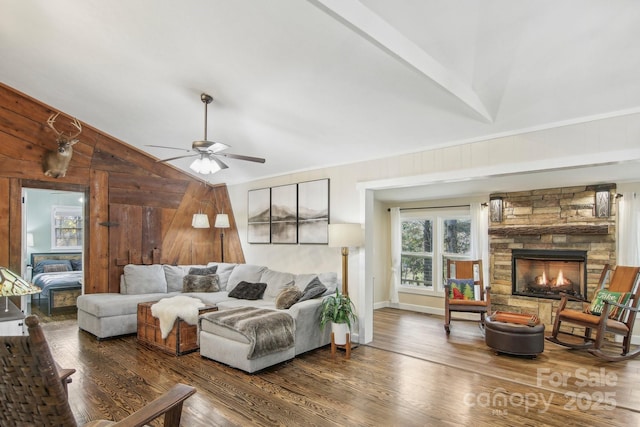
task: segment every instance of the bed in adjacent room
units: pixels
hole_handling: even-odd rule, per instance
[[[43,290],[36,298],[40,301],[47,299],[47,315],[51,314],[52,309],[58,308],[75,306],[75,300],[81,292],[83,276],[82,265],[82,253],[31,253],[32,279],[32,283]]]

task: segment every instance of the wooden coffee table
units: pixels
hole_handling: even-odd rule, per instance
[[[153,316],[151,312],[151,306],[158,301],[147,302],[139,303],[137,313],[137,340],[141,343],[166,352],[178,356],[193,352],[199,349],[198,340],[198,326],[189,324],[180,318],[177,318],[171,331],[165,340],[163,340],[159,324],[159,319]],[[217,310],[217,306],[206,305],[203,307],[199,308],[199,315]]]

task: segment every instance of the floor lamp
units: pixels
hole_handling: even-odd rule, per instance
[[[361,225],[356,223],[348,223],[344,224],[329,224],[329,247],[341,247],[342,261],[342,292],[344,295],[348,295],[348,267],[349,247],[358,247],[362,246],[363,240]]]
[[[222,214],[217,214],[216,217],[214,227],[221,229],[220,233],[221,255],[221,262],[224,262],[224,229],[230,228],[230,226],[228,214]]]

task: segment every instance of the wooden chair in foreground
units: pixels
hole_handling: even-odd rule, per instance
[[[609,287],[605,289],[606,280],[609,275],[609,265],[606,264],[600,277],[599,285],[591,305],[584,304],[583,310],[566,309],[567,303],[572,297],[566,294],[562,294],[562,298],[556,312],[552,334],[545,339],[557,344],[576,349],[586,349],[591,353],[608,361],[621,361],[640,355],[640,349],[630,352],[632,332],[640,300],[640,267],[617,266],[611,277]],[[577,334],[560,330],[561,325],[572,327],[584,328],[584,335]],[[623,339],[621,344],[605,339],[607,333],[617,335],[622,335]],[[563,341],[558,338],[560,334],[580,338],[580,342],[573,342]],[[623,348],[620,355],[612,353],[610,347]],[[595,331],[595,337],[591,336]]]
[[[75,426],[77,425],[69,405],[66,388],[74,369],[61,370],[57,366],[52,356],[37,317],[29,316],[25,319],[29,332],[29,336],[0,336],[0,358],[2,365],[0,369],[1,382],[0,387],[0,425]],[[119,422],[102,420],[89,422],[86,426],[142,426],[164,414],[164,426],[179,427],[183,402],[195,392],[195,388],[182,384],[177,384],[165,394]]]
[[[484,328],[484,323],[485,315],[490,314],[491,307],[490,296],[490,287],[484,288],[483,281],[482,262],[479,260],[468,261],[456,260],[447,259],[447,281],[445,284],[445,321],[444,328],[448,336],[450,330],[451,312],[480,313],[480,326]],[[480,295],[477,300],[470,295],[465,295],[458,290],[453,290],[453,298],[451,297],[453,285],[449,279],[461,280],[462,279],[469,279],[473,280],[473,285],[478,286]]]

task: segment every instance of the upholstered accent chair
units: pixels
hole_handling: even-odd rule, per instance
[[[563,294],[555,315],[553,330],[550,336],[545,339],[557,344],[576,349],[586,349],[591,353],[608,361],[621,361],[640,355],[640,348],[631,352],[631,342],[632,332],[640,301],[640,267],[617,266],[612,275],[610,275],[610,267],[607,263],[604,267],[600,277],[598,286],[590,304],[583,303],[582,310],[567,308],[567,302],[573,298],[569,295]],[[613,340],[605,339],[605,334],[612,334],[616,336],[622,336],[622,343],[617,343]],[[577,337],[577,339],[560,340],[559,335],[566,337]],[[621,348],[621,354],[612,353],[612,348]],[[574,328],[577,328],[584,333],[574,333]],[[605,287],[609,275],[610,277],[609,286]],[[560,330],[564,324],[566,330]]]
[[[25,319],[29,332],[28,336],[0,336],[0,396],[0,425],[69,426],[77,426],[69,404],[66,389],[74,369],[59,369],[50,352],[46,339],[36,316],[29,316]],[[195,392],[195,388],[182,384],[176,384],[169,391],[140,410],[117,422],[103,420],[90,422],[85,426],[143,426],[164,414],[164,426],[179,427],[183,402]]]
[[[490,287],[484,287],[483,280],[482,260],[457,260],[447,259],[447,280],[445,284],[445,321],[444,328],[448,336],[450,332],[451,313],[455,312],[476,313],[480,314],[480,326],[484,327],[485,315],[490,314],[491,309],[490,292]]]

